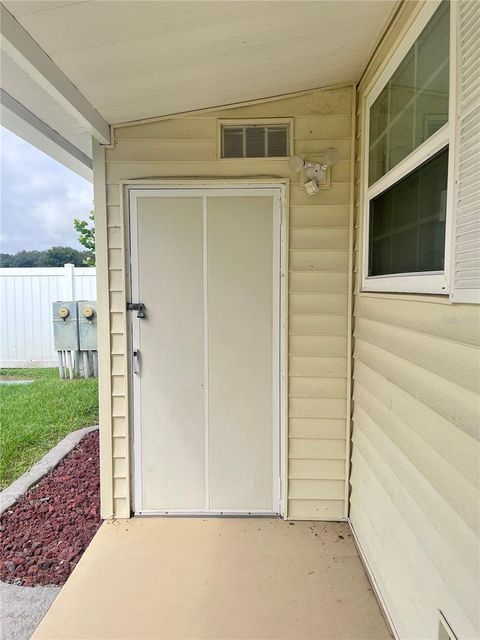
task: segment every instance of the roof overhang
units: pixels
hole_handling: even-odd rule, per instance
[[[104,144],[110,144],[110,126],[93,107],[78,89],[4,6],[0,3],[1,57],[0,124],[32,144],[89,181],[93,181],[91,142],[92,136]]]
[[[0,89],[1,125],[8,129],[57,161],[89,181],[93,181],[92,164],[92,159],[63,137],[2,89]]]
[[[109,144],[111,125],[236,104],[335,85],[353,84],[359,78],[400,0],[273,0],[269,2],[224,0],[171,0],[110,2],[106,1],[10,0],[1,5],[2,59],[2,123],[51,155],[54,148],[58,160],[71,155],[70,164],[78,172],[90,170],[92,136],[102,144]]]

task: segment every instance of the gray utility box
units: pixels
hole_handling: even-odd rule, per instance
[[[79,347],[81,351],[97,351],[97,312],[96,301],[78,301],[78,313]]]
[[[54,347],[56,351],[75,351],[79,349],[78,327],[77,306],[77,302],[64,302],[58,301],[53,303]]]

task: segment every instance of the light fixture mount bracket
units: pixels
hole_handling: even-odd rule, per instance
[[[320,154],[311,156],[307,159],[297,155],[291,157],[288,163],[289,169],[294,173],[300,173],[300,183],[308,195],[312,195],[323,189],[329,189],[331,184],[331,167],[338,161],[338,151],[335,147],[330,147]]]
[[[309,155],[308,160],[304,165],[300,173],[300,184],[309,195],[311,195],[319,190],[331,189],[331,166],[325,166],[323,163],[323,154],[315,154],[313,155]]]

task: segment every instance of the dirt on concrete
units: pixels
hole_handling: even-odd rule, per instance
[[[99,453],[98,430],[85,436],[77,446],[60,463],[33,488],[23,495],[21,499],[0,517],[0,578],[3,582],[26,586],[47,585],[63,585],[101,524],[99,492]]]

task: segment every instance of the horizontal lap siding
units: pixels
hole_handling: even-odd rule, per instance
[[[129,506],[128,483],[129,471],[127,461],[128,431],[125,398],[127,391],[125,344],[125,230],[120,207],[119,181],[138,178],[194,177],[225,178],[260,177],[290,178],[289,331],[288,512],[291,518],[336,519],[345,515],[345,476],[347,397],[348,253],[350,215],[351,135],[351,114],[352,92],[348,89],[334,91],[318,91],[302,96],[239,108],[124,127],[115,128],[115,147],[106,152],[106,166],[112,374],[111,379],[113,416],[113,489],[116,513],[124,517]],[[340,160],[332,169],[332,187],[312,197],[306,196],[298,181],[300,176],[291,174],[285,161],[216,161],[218,119],[294,117],[295,153],[316,155],[331,145],[340,150]]]
[[[480,308],[473,305],[450,305],[438,299],[360,293],[362,230],[363,133],[363,102],[360,96],[357,114],[354,244],[355,248],[354,357],[352,455],[350,517],[361,547],[400,639],[437,638],[440,609],[460,639],[479,637],[480,629],[478,608],[479,594],[480,452],[479,442],[480,380]],[[421,3],[406,3],[373,62],[373,67],[382,67],[395,42],[420,8]],[[372,78],[372,68],[362,82],[359,96]]]
[[[332,171],[332,188],[310,198],[294,183],[291,188],[289,259],[289,430],[288,514],[293,518],[335,519],[345,515],[345,480],[347,388],[348,274],[349,259],[351,105],[343,102],[342,114],[327,117],[301,116],[295,118],[295,152],[307,155],[333,145],[339,149],[341,161]]]
[[[478,570],[480,513],[479,506],[480,467],[479,424],[480,343],[476,335],[480,320],[479,307],[453,306],[423,302],[392,300],[359,296],[355,304],[354,419],[352,468],[351,519],[401,637],[434,638],[437,632],[438,612],[440,608],[461,638],[472,638],[478,635],[479,574]],[[388,319],[395,309],[395,324]]]

